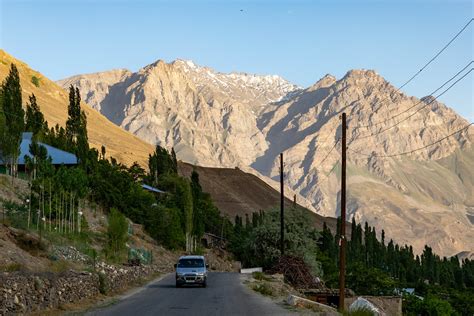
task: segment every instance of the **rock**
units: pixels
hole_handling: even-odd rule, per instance
[[[339,314],[335,308],[322,304],[294,295],[289,295],[286,301],[289,305],[297,307],[301,307],[308,308],[318,313],[326,313],[323,315],[339,315]]]

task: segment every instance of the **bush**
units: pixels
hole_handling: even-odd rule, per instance
[[[449,302],[441,299],[432,295],[428,295],[424,300],[412,295],[405,295],[403,301],[403,315],[419,315],[442,316],[457,315]]]
[[[116,208],[112,208],[109,215],[108,219],[107,238],[107,251],[110,258],[115,260],[119,259],[125,248],[125,244],[128,238],[128,224],[126,219],[124,215],[120,213]]]
[[[267,284],[265,283],[261,283],[263,284],[258,284],[253,287],[253,290],[262,294],[262,295],[269,296],[273,296],[273,291],[271,287]]]
[[[3,265],[5,266],[0,266],[0,271],[5,272],[10,272],[19,271],[23,270],[24,266],[22,264],[18,263],[10,263],[12,264]]]
[[[262,281],[267,281],[271,279],[267,277],[264,273],[260,272],[253,272],[252,275],[254,279]]]
[[[31,82],[37,87],[41,86],[40,85],[40,79],[36,76],[32,76],[31,78]]]
[[[104,273],[100,273],[98,274],[99,280],[99,292],[104,295],[108,293],[109,289],[109,281],[107,277]]]
[[[53,272],[60,273],[65,272],[71,269],[72,266],[70,262],[63,260],[59,260],[51,262],[50,266],[50,270]]]

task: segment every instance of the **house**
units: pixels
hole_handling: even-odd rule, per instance
[[[77,165],[78,161],[77,157],[73,154],[59,149],[44,143],[37,142],[38,145],[43,146],[47,149],[47,154],[52,160],[52,164],[56,166],[67,165]],[[30,151],[30,146],[32,142],[32,138],[33,134],[30,132],[25,132],[22,134],[22,138],[20,146],[20,154],[17,162],[19,170],[25,170],[25,155],[32,158]],[[5,168],[5,162],[0,158],[0,171],[4,172]]]

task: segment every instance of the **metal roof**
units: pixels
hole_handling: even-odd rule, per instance
[[[153,187],[145,184],[143,184],[141,185],[143,189],[153,192],[158,193],[166,193],[166,192]]]
[[[38,145],[44,146],[47,150],[48,157],[51,157],[53,165],[62,165],[60,164],[69,165],[77,165],[77,157],[73,154],[59,149],[44,143],[38,142],[37,141]],[[26,155],[32,158],[29,147],[32,142],[32,133],[28,132],[24,132],[22,136],[22,140],[20,146],[20,154],[18,160],[18,165],[24,165],[25,161],[24,156]]]

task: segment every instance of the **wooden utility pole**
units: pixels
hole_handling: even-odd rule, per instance
[[[284,181],[283,183],[284,179],[283,173],[284,175],[283,157],[283,153],[280,153],[280,189],[281,193],[280,218],[281,222],[280,233],[280,246],[281,256],[285,255],[284,254]]]
[[[342,155],[341,162],[342,166],[341,167],[341,213],[340,236],[340,261],[339,266],[340,270],[339,275],[339,311],[344,312],[345,288],[345,282],[346,240],[345,232],[346,214],[346,132],[347,128],[346,123],[346,113],[342,113],[342,147],[341,151]]]

